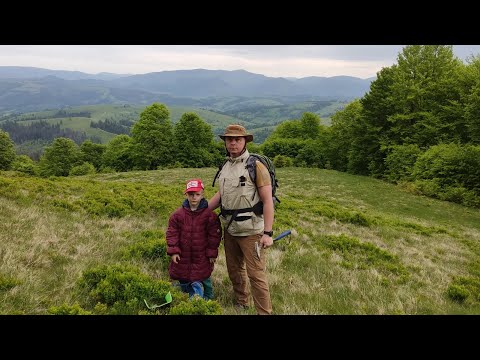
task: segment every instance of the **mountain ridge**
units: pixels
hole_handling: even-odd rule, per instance
[[[22,112],[35,111],[66,106],[91,105],[103,103],[113,104],[147,105],[153,102],[164,102],[168,105],[190,105],[202,98],[240,96],[253,98],[262,97],[295,97],[320,100],[330,99],[349,100],[363,96],[370,86],[372,79],[364,79],[348,76],[320,77],[312,76],[293,80],[285,77],[271,77],[242,70],[209,70],[203,69],[162,71],[143,74],[121,74],[107,73],[89,74],[77,71],[55,70],[31,67],[11,66],[0,66],[0,112]]]

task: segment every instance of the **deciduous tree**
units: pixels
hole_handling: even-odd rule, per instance
[[[4,131],[0,129],[0,170],[8,170],[14,160],[16,155],[15,152],[14,142],[10,139],[9,134]]]
[[[136,168],[144,170],[149,170],[156,169],[160,166],[165,166],[173,164],[174,160],[173,145],[173,130],[169,111],[164,104],[154,103],[149,106],[140,114],[140,119],[131,127],[133,156]]]

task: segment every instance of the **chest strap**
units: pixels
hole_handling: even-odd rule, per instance
[[[260,200],[259,202],[254,205],[254,206],[249,208],[235,209],[225,209],[221,204],[220,211],[220,215],[224,217],[231,215],[231,217],[224,231],[228,230],[229,227],[234,220],[238,221],[242,221],[247,220],[251,218],[251,216],[243,216],[239,217],[238,215],[242,213],[250,212],[254,212],[257,216],[263,214],[263,204]]]

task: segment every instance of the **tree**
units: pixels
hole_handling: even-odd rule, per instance
[[[128,135],[123,134],[115,136],[107,145],[106,149],[103,155],[102,160],[103,167],[109,167],[117,171],[124,172],[133,169],[134,165],[132,146],[132,139]]]
[[[380,71],[377,79],[372,84],[369,92],[361,100],[363,111],[362,119],[364,123],[353,147],[356,163],[354,167],[358,170],[367,166],[368,170],[365,174],[380,176],[385,172],[385,159],[395,145],[416,144],[423,148],[442,142],[461,139],[464,131],[463,108],[461,104],[460,87],[458,81],[462,64],[453,54],[451,46],[430,45],[426,46],[413,45],[405,47],[398,57],[398,64]]]
[[[480,56],[476,56],[468,59],[468,64],[462,69],[461,78],[461,83],[462,101],[465,105],[464,110],[465,110],[464,114],[466,130],[466,141],[475,144],[480,144]]]
[[[80,149],[82,160],[89,163],[93,165],[97,171],[101,168],[102,164],[102,156],[106,149],[106,145],[93,143],[91,140],[86,140],[81,144]]]
[[[303,130],[301,124],[298,120],[288,120],[279,124],[268,138],[266,141],[271,141],[279,139],[302,139]]]
[[[8,170],[10,167],[16,156],[14,144],[10,138],[8,133],[0,129],[0,170]]]
[[[203,121],[196,113],[188,112],[182,115],[179,121],[175,126],[174,130],[175,148],[175,160],[181,163],[183,167],[193,167],[197,168],[210,166],[214,164],[214,152],[215,148],[211,126]]]
[[[319,136],[320,122],[320,117],[316,114],[308,112],[304,112],[300,120],[301,127],[302,131],[302,137],[305,139],[315,139]]]
[[[434,145],[441,141],[461,140],[465,127],[463,119],[463,106],[460,102],[460,89],[459,78],[461,69],[463,65],[453,54],[452,46],[432,45],[425,46],[416,45],[405,47],[398,57],[398,70],[395,74],[392,92],[399,107],[395,114],[408,115],[408,122],[403,118],[395,118],[389,119],[392,124],[391,144],[384,145],[400,145],[413,142],[404,139],[394,131],[399,130],[410,139],[419,138],[428,139],[426,144],[416,143],[420,146],[429,146]],[[411,136],[414,132],[418,136]],[[425,130],[426,134],[422,134]]]
[[[393,66],[384,68],[377,74],[377,79],[371,85],[370,90],[360,101],[362,108],[361,115],[353,126],[354,135],[352,139],[351,149],[349,153],[348,171],[355,174],[380,176],[383,172],[383,160],[385,155],[382,151],[381,146],[382,139],[386,136],[387,131],[390,126],[388,121],[389,117],[400,111],[397,102],[393,94],[392,88],[398,67],[394,64]]]
[[[169,118],[170,113],[164,104],[154,103],[149,106],[140,114],[140,118],[133,126],[131,131],[132,137],[132,145],[133,153],[132,153],[136,168],[146,170],[156,169],[160,166],[165,166],[173,164],[173,135],[172,124]]]
[[[39,163],[40,175],[45,177],[50,176],[67,176],[72,168],[80,163],[81,159],[80,151],[78,145],[71,139],[61,137],[54,140],[51,146],[47,146],[44,153],[41,158]]]
[[[352,149],[352,145],[354,142],[357,135],[357,125],[360,123],[362,111],[362,107],[360,100],[356,99],[345,107],[344,109],[338,111],[331,117],[332,125],[330,128],[331,137],[328,143],[328,158],[333,169],[341,171],[347,171],[348,167],[349,155]]]

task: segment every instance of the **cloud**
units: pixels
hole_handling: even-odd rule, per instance
[[[33,45],[5,45],[0,47],[0,66],[27,66],[51,69],[79,71],[90,73],[108,72],[123,74],[139,74],[172,70],[204,69],[215,70],[236,70],[243,69],[254,73],[277,77],[337,76],[344,75],[365,78],[375,76],[382,67],[391,66],[395,62],[404,45]],[[480,53],[480,45],[455,45],[453,48],[456,55],[465,60],[467,56]]]

